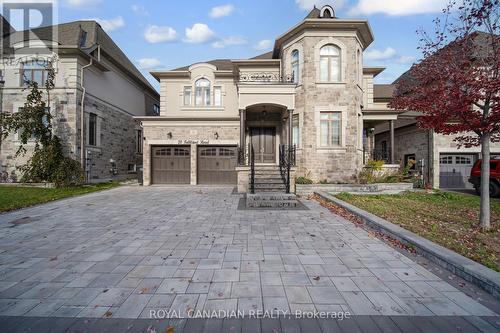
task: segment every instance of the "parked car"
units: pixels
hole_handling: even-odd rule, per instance
[[[496,197],[500,195],[500,159],[490,160],[490,172],[489,191],[491,197]],[[475,190],[478,195],[480,195],[481,171],[482,160],[477,160],[473,166],[471,170],[469,181],[473,185]]]

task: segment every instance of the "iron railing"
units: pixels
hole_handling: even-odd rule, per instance
[[[365,164],[370,160],[380,160],[385,162],[386,163],[390,163],[390,150],[388,149],[374,149],[370,150],[364,149],[364,164]]]
[[[255,193],[255,155],[254,150],[252,145],[250,143],[249,147],[250,165],[250,193],[253,194]]]
[[[295,146],[280,145],[279,150],[279,164],[281,177],[285,186],[286,194],[290,193],[290,173],[291,167],[295,166],[296,158],[296,150]]]

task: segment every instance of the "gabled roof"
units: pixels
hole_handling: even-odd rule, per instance
[[[131,76],[157,95],[159,94],[155,89],[123,52],[95,20],[81,20],[52,26],[48,26],[32,29],[29,31],[15,31],[8,35],[8,39],[4,38],[3,43],[6,49],[15,43],[35,38],[40,40],[57,42],[58,45],[78,49],[88,54],[92,46],[99,44],[102,52],[107,54],[109,59]],[[81,43],[83,31],[87,33],[86,39],[83,45]]]
[[[269,52],[264,53],[251,58],[249,59],[256,59],[254,60],[261,59],[273,59],[273,51],[269,51]]]

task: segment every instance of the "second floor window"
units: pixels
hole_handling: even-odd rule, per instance
[[[295,83],[299,83],[299,51],[297,50],[295,50],[292,52],[291,59],[292,75],[294,84]]]
[[[332,44],[324,45],[320,50],[320,82],[339,82],[341,79],[340,71],[341,65],[340,49],[336,46]]]
[[[217,106],[222,106],[222,90],[220,86],[216,86],[218,87],[214,87],[214,105]]]
[[[152,109],[153,115],[158,116],[160,115],[160,109],[159,105],[155,104],[153,104]]]
[[[21,86],[26,86],[32,82],[36,82],[39,87],[43,87],[47,79],[47,69],[48,65],[47,61],[43,60],[32,60],[23,63],[21,69]]]
[[[202,78],[203,79],[198,79],[195,83],[195,105],[198,106],[210,106],[211,104],[211,100],[210,95],[211,97],[210,86],[210,81]]]
[[[192,89],[190,86],[186,86],[185,88],[184,86],[183,98],[183,102],[184,106],[189,106],[191,105],[191,101]]]

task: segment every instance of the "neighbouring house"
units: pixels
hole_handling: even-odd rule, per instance
[[[296,176],[305,176],[317,182],[324,180],[331,182],[353,182],[367,161],[376,154],[373,130],[377,124],[394,122],[399,114],[388,108],[384,89],[377,88],[373,81],[385,68],[363,66],[363,51],[375,40],[367,20],[345,19],[337,18],[331,5],[320,8],[314,8],[306,18],[276,39],[273,51],[245,60],[221,59],[198,63],[168,71],[156,71],[151,73],[160,83],[160,117],[136,117],[142,124],[144,131],[144,184],[237,184],[239,192],[247,192],[252,185],[255,190],[280,191],[284,189],[283,178],[292,179]],[[291,178],[281,173],[290,147],[295,147],[295,166],[291,171]]]
[[[2,18],[3,31],[1,73],[5,83],[0,91],[2,112],[16,112],[23,107],[27,94],[26,81],[36,81],[42,86],[46,79],[47,65],[50,61],[55,71],[55,87],[51,92],[49,107],[52,114],[54,131],[63,141],[66,153],[84,165],[87,181],[91,182],[134,177],[143,160],[142,151],[142,129],[133,116],[153,116],[159,113],[159,94],[96,21],[79,21],[38,28],[27,31],[16,31]],[[19,145],[17,132],[2,142],[0,149],[0,172],[15,173],[20,179],[19,166],[23,165],[29,157],[29,143],[27,156],[15,158],[14,155]]]
[[[422,174],[425,182],[435,188],[454,189],[473,188],[472,184],[467,181],[474,163],[481,158],[481,146],[471,147],[460,146],[453,140],[457,137],[465,135],[464,133],[459,135],[445,135],[436,133],[432,130],[420,128],[417,122],[419,113],[417,109],[415,112],[400,113],[394,124],[394,139],[395,163],[405,167],[410,159],[418,163],[412,167]],[[390,128],[386,123],[375,126],[375,151],[381,152],[382,159],[389,161],[387,154],[391,139]],[[385,102],[389,102],[396,85],[401,80],[411,82],[412,78],[409,71],[402,75],[392,84],[377,87],[382,91],[377,95],[386,95]],[[491,35],[485,33],[477,32],[473,42],[484,46],[486,41]],[[500,142],[490,142],[491,158],[500,157]],[[481,47],[475,49],[481,50]]]

